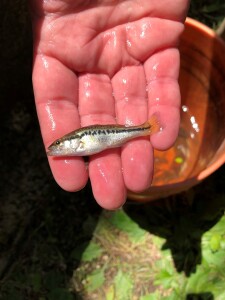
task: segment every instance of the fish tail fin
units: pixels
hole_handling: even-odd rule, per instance
[[[148,134],[152,134],[157,133],[160,129],[160,125],[157,117],[154,113],[154,115],[152,115],[150,119],[144,123],[144,127],[149,128],[149,130]]]

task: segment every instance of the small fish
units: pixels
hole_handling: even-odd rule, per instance
[[[137,137],[146,136],[154,133],[159,130],[159,124],[155,115],[152,118],[143,124],[138,126],[109,125],[96,125],[84,127],[67,134],[53,142],[48,148],[49,151],[47,152],[48,156],[86,156],[98,153],[104,150],[112,148],[121,147],[125,143],[130,140]]]

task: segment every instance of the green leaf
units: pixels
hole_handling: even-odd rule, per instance
[[[91,242],[85,250],[82,256],[82,261],[92,261],[92,260],[97,258],[100,257],[103,251],[103,250],[97,243]]]
[[[146,231],[142,229],[129,217],[126,214],[123,210],[121,210],[114,212],[111,216],[110,221],[112,224],[121,230],[127,233],[132,242],[137,243],[144,239],[145,237]]]
[[[85,287],[89,292],[93,292],[94,291],[102,286],[105,280],[104,271],[103,269],[97,269],[99,270],[95,270],[94,272],[87,276],[86,281],[87,279],[87,285],[86,283]]]
[[[166,287],[166,289],[171,287],[171,283],[173,279],[173,278],[170,273],[169,273],[165,270],[161,270],[158,275],[157,275],[155,280],[154,283],[156,285],[162,285],[165,289]]]
[[[141,296],[140,300],[156,300],[157,299],[154,294],[150,294],[142,296]]]
[[[211,250],[215,252],[216,251],[218,251],[220,247],[221,235],[217,234],[213,234],[210,240],[210,246]]]
[[[210,269],[206,269],[202,266],[200,266],[197,270],[197,272],[192,275],[188,280],[186,286],[185,291],[187,294],[190,293],[197,293],[211,291],[211,289],[213,285],[211,275],[210,273]]]
[[[224,250],[220,250],[216,252],[212,252],[211,249],[204,249],[202,253],[203,255],[204,260],[206,261],[209,266],[217,267],[222,268],[224,266],[225,260],[225,252]]]
[[[161,297],[158,291],[155,292],[150,294],[146,294],[146,295],[140,297],[140,300],[157,300],[161,298]]]
[[[216,300],[224,300],[225,298],[225,293],[224,288],[220,290],[222,291],[219,292],[219,294],[217,294]],[[223,283],[224,285],[224,282]]]
[[[181,294],[178,295],[172,291],[171,294],[164,297],[162,298],[161,296],[160,300],[171,300],[184,299]]]
[[[133,284],[131,278],[126,274],[119,270],[114,280],[115,281],[115,285],[116,295],[115,299],[120,300],[130,300],[131,298],[131,293],[133,288]]]
[[[225,240],[223,238],[220,243],[220,246],[222,250],[225,250]]]
[[[112,285],[108,287],[105,293],[106,299],[107,300],[114,300],[115,298],[115,293],[114,286]]]

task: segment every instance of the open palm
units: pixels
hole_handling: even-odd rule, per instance
[[[165,149],[172,145],[177,135],[179,124],[179,115],[180,95],[177,81],[179,69],[179,54],[177,48],[178,39],[183,29],[183,24],[189,0],[167,0],[163,1],[149,0],[94,0],[90,1],[58,0],[32,0],[33,25],[34,35],[34,58],[33,81],[36,105],[43,138],[46,147],[57,138],[79,127],[94,124],[111,124],[115,123],[131,125],[144,123],[154,112],[159,116],[162,131],[148,138],[139,138],[128,143],[120,149],[111,149],[90,157],[88,169],[81,157],[57,158],[49,157],[49,162],[55,179],[62,188],[69,191],[76,191],[85,186],[89,175],[94,195],[100,205],[109,209],[117,208],[123,204],[126,198],[126,190],[139,191],[146,189],[150,184],[153,172],[153,147],[159,149]]]

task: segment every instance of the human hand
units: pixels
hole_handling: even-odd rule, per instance
[[[129,142],[120,149],[111,149],[90,157],[88,171],[82,157],[48,157],[50,166],[55,179],[62,188],[68,191],[76,191],[83,188],[90,176],[94,197],[101,206],[108,209],[114,209],[119,207],[125,202],[127,189],[138,192],[148,188],[151,182],[153,173],[153,147],[160,150],[166,149],[172,145],[176,138],[179,126],[180,93],[177,80],[179,71],[179,53],[177,49],[178,39],[182,31],[188,5],[188,0],[168,0],[164,1],[148,0],[92,0],[88,1],[80,0],[31,0],[34,38],[34,53],[33,84],[37,111],[44,143],[46,147],[56,139],[71,131],[84,126],[95,124],[121,124],[134,125],[144,123],[153,113],[157,112],[162,130],[149,138],[139,138]]]

